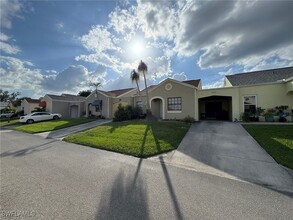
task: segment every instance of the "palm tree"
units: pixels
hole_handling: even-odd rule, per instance
[[[145,86],[147,99],[147,114],[148,112],[151,116],[151,113],[149,99],[148,89],[146,79],[146,75],[148,68],[146,64],[141,60],[138,66],[138,70],[140,73],[141,71],[144,77]]]
[[[103,85],[99,82],[92,82],[91,81],[90,86],[94,86],[95,87],[96,95],[95,96],[97,101],[98,99],[98,87],[101,87]],[[99,109],[101,112],[102,108],[101,110],[101,105],[99,105]]]
[[[96,90],[96,94],[99,94],[97,92],[97,88],[100,87],[101,87],[101,83],[99,82],[92,82],[91,81],[90,86],[94,86]]]
[[[138,71],[137,73],[135,69],[133,69],[131,73],[131,80],[132,82],[136,82],[137,87],[140,98],[140,101],[142,101],[141,94],[139,87],[138,80],[139,82],[140,77]]]

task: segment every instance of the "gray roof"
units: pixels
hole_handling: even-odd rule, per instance
[[[293,67],[287,67],[285,68],[273,69],[267,70],[257,71],[232,75],[227,75],[226,77],[230,82],[233,86],[239,86],[250,85],[266,83],[271,83],[275,82],[292,77],[293,77]]]
[[[56,95],[46,94],[53,100],[68,101],[85,101],[86,99],[86,97],[78,96],[74,95],[64,94],[60,96]]]

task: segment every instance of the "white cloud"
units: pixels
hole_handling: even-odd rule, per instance
[[[183,72],[179,73],[177,73],[173,74],[172,78],[179,81],[183,81],[187,80],[187,77],[185,73]]]
[[[20,50],[17,46],[15,46],[11,45],[5,42],[0,42],[0,50],[1,50],[6,53],[9,54],[16,54],[21,51]]]
[[[130,41],[135,34],[137,27],[136,11],[136,7],[132,6],[127,10],[128,9],[122,9],[118,7],[112,12],[110,13],[109,18],[110,18],[109,25],[112,28],[119,34],[123,35],[125,41]]]
[[[31,63],[29,62],[20,60],[16,58],[10,57],[1,56],[0,59],[1,66],[0,71],[0,79],[1,77],[0,86],[1,88],[11,90],[22,90],[28,87],[32,94],[38,94],[38,92],[41,89],[39,85],[42,80],[43,77],[39,69],[31,69]]]
[[[158,38],[163,38],[168,40],[172,40],[175,35],[178,23],[177,16],[177,5],[175,1],[146,1],[140,0],[136,3],[138,4],[137,9],[137,19],[138,19],[142,29],[147,37]]]
[[[285,51],[286,59],[293,60],[293,55],[289,48],[293,46],[293,29],[289,28],[292,24],[293,16],[292,12],[293,2],[289,1],[274,2],[270,1],[206,1],[202,2],[193,2],[180,13],[180,27],[175,41],[176,45],[175,49],[178,51],[179,55],[188,56],[203,52],[198,63],[203,68],[207,68],[228,66],[234,64],[239,64],[245,66],[252,60],[254,64],[258,63],[275,55],[282,57],[283,55],[280,50]]]
[[[218,88],[219,88],[223,87],[224,83],[224,80],[222,79],[220,80],[219,80],[213,83],[204,85],[202,86],[204,90],[205,89]]]
[[[76,93],[84,88],[88,88],[91,81],[91,76],[88,71],[84,66],[80,65],[76,66],[70,66],[65,69],[57,74],[53,75],[44,76],[42,82],[41,80],[41,84],[44,89],[45,90],[55,92],[71,92]]]
[[[11,38],[9,36],[5,35],[5,34],[0,32],[0,41],[7,41]]]
[[[12,24],[12,22],[11,20],[15,17],[19,17],[20,19],[20,12],[22,11],[23,7],[23,3],[17,0],[1,0],[0,3],[0,26],[4,28],[11,28]]]

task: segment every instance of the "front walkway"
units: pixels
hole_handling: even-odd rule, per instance
[[[271,156],[267,154],[265,150],[250,136],[240,124],[231,122],[209,121],[203,121],[192,125],[190,129],[175,152],[166,156],[166,160],[170,163],[175,165],[188,167],[197,171],[230,178],[244,180],[267,186],[275,189],[293,192],[293,182],[292,178],[284,168],[275,162]]]
[[[78,125],[65,128],[53,131],[45,132],[40,133],[36,134],[45,138],[49,138],[61,140],[66,136],[70,135],[70,134],[78,132],[92,128],[97,126],[100,125],[112,122],[112,120],[97,120],[95,121]]]

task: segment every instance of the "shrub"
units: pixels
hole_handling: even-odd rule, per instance
[[[128,108],[125,106],[123,106],[120,104],[119,103],[117,111],[114,114],[114,115],[113,121],[121,121],[130,120],[131,118],[130,119]]]
[[[119,103],[117,111],[114,114],[113,122],[114,121],[122,121],[134,119],[139,119],[141,117],[142,113],[142,109],[139,107],[138,106],[133,108],[133,107],[129,105],[125,106],[123,106],[120,104]]]
[[[183,119],[182,121],[186,123],[192,123],[196,120],[194,118],[188,115],[188,116]]]
[[[241,115],[241,117],[242,121],[247,122],[251,121],[250,120],[250,113],[246,112],[243,112]]]

